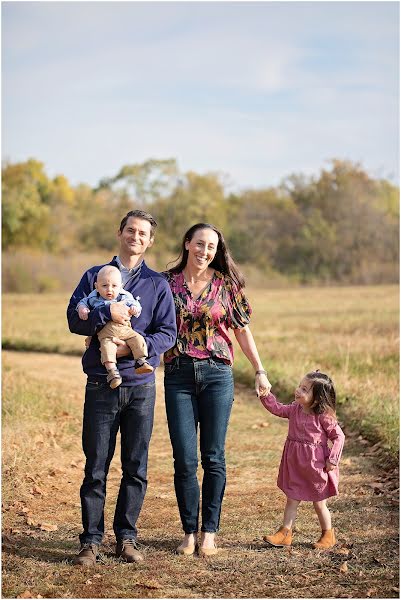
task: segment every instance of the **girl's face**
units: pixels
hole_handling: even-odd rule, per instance
[[[218,236],[216,232],[208,228],[206,229],[200,229],[195,232],[191,240],[185,242],[185,247],[188,252],[188,259],[187,264],[194,268],[203,270],[206,269],[213,260],[216,254],[218,245]]]
[[[311,411],[311,407],[313,400],[313,394],[312,389],[313,385],[311,380],[310,380],[305,377],[301,381],[295,391],[295,401],[301,405],[305,409],[306,413]]]

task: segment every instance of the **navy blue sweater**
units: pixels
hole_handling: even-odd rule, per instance
[[[124,288],[135,297],[140,295],[142,307],[141,315],[137,318],[132,317],[131,322],[137,332],[145,338],[148,348],[148,362],[155,368],[160,364],[160,355],[175,345],[177,333],[176,324],[176,315],[173,298],[169,285],[162,275],[149,269],[143,261],[139,276],[132,281],[128,281]],[[99,271],[104,265],[93,267],[85,272],[71,298],[67,310],[67,316],[70,332],[85,336],[93,336],[90,346],[85,352],[82,359],[83,370],[92,381],[106,382],[107,372],[100,360],[100,347],[96,333],[111,320],[110,305],[100,306],[91,310],[87,320],[80,320],[76,307],[80,300],[92,291]],[[138,385],[154,381],[154,373],[135,375],[133,356],[118,358],[118,368],[122,377],[124,386]],[[109,264],[118,267],[115,257]]]

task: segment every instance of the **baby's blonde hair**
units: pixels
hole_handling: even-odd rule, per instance
[[[105,265],[98,271],[97,276],[97,280],[102,277],[106,276],[109,272],[117,272],[121,280],[121,274],[120,270],[116,267],[112,265]]]

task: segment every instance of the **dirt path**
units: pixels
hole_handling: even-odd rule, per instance
[[[395,474],[382,471],[378,457],[379,448],[371,447],[357,436],[348,435],[341,470],[341,495],[330,503],[339,543],[331,552],[315,552],[309,544],[319,538],[318,522],[309,503],[301,506],[294,543],[290,551],[267,548],[261,537],[277,527],[282,516],[283,494],[274,486],[287,426],[285,421],[270,416],[247,388],[237,387],[227,445],[228,480],[219,537],[221,552],[215,559],[184,558],[173,555],[181,534],[172,481],[172,461],[162,395],[162,369],[158,373],[158,402],[149,463],[149,486],[139,524],[140,540],[147,559],[140,567],[119,563],[113,557],[114,540],[111,527],[115,500],[120,477],[118,451],[111,465],[106,506],[106,533],[100,562],[93,571],[74,569],[69,562],[77,547],[77,537],[81,529],[79,495],[83,466],[80,435],[84,382],[79,359],[52,355],[4,352],[3,357],[4,385],[27,380],[30,386],[42,386],[44,391],[61,403],[53,418],[42,420],[36,415],[21,418],[10,427],[4,419],[3,427],[3,597],[98,598],[197,598],[201,597],[296,598],[328,597],[371,598],[398,597],[398,507]]]

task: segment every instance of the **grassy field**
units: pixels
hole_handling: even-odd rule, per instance
[[[2,598],[273,598],[395,598],[399,596],[398,499],[397,472],[384,471],[378,463],[379,449],[348,430],[341,468],[340,496],[329,501],[339,542],[335,548],[327,552],[314,551],[310,544],[319,537],[319,525],[309,502],[300,507],[293,547],[284,551],[267,547],[261,537],[276,529],[281,521],[284,497],[274,484],[288,423],[268,414],[262,407],[249,386],[237,385],[227,442],[227,485],[218,540],[221,551],[214,559],[184,558],[173,554],[182,536],[173,488],[172,458],[163,403],[162,368],[157,371],[157,397],[155,423],[149,458],[149,487],[138,525],[146,561],[137,566],[121,563],[113,557],[112,517],[120,478],[118,449],[110,468],[106,506],[106,533],[100,561],[93,570],[72,568],[71,559],[78,547],[78,535],[81,531],[79,493],[83,472],[83,454],[81,448],[81,430],[84,384],[79,357],[8,351],[3,353],[3,434],[2,509],[3,513]]]
[[[372,441],[380,443],[393,459],[397,459],[399,435],[399,291],[397,286],[301,288],[264,290],[253,288],[247,290],[253,309],[251,327],[274,389],[283,400],[289,399],[297,382],[307,371],[318,368],[329,373],[335,381],[339,399],[339,414],[343,422],[350,425]],[[84,339],[68,332],[65,313],[69,297],[55,293],[54,295],[4,295],[3,300],[3,348],[42,351],[81,355]],[[237,380],[251,385],[252,375],[249,365],[237,348],[235,366]]]

